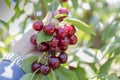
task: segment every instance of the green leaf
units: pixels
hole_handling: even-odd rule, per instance
[[[59,14],[53,17],[57,19],[59,19],[57,18],[63,17],[68,15],[66,14]]]
[[[114,59],[114,57],[109,59],[100,67],[98,74],[107,74],[109,70]]]
[[[4,1],[7,5],[10,9],[11,4],[10,1],[10,0],[4,0]]]
[[[47,35],[43,30],[39,32],[37,36],[37,44],[41,44],[39,43],[46,41],[50,41],[53,37],[53,35]]]
[[[25,73],[29,73],[33,71],[31,71],[31,66],[33,62],[38,60],[38,56],[32,56],[24,60],[22,65],[22,69]]]
[[[78,6],[78,0],[70,0],[72,1],[73,9],[74,7],[75,11]]]
[[[75,72],[74,72],[63,67],[58,68],[55,72],[56,76],[58,80],[78,80],[78,78]]]
[[[72,70],[73,71],[77,74],[77,75],[79,79],[77,80],[88,80],[86,76],[86,73],[84,69],[80,67],[78,67]]]
[[[33,73],[28,73],[24,75],[20,80],[31,80],[32,75],[33,77]],[[32,80],[36,80],[36,76],[34,76],[34,78]]]
[[[111,73],[113,74],[108,75],[107,80],[119,80],[116,74],[115,73]]]
[[[85,23],[81,21],[76,19],[75,19],[68,18],[64,19],[64,21],[69,23],[75,26],[79,29],[83,31],[88,34],[96,35],[92,28],[88,25]]]

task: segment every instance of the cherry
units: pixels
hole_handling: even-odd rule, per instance
[[[60,38],[65,38],[66,37],[68,32],[65,28],[60,26],[59,28],[58,26],[58,29],[56,31],[57,36]]]
[[[43,29],[45,33],[50,35],[54,33],[55,31],[55,26],[52,24],[47,24],[49,25],[45,25],[43,28]]]
[[[70,44],[72,45],[76,44],[78,40],[76,36],[74,35],[73,35],[69,37]]]
[[[37,70],[36,74],[37,72],[37,74],[40,73],[40,68],[42,65],[42,64],[35,61],[36,62],[33,62],[31,66],[32,70],[32,72],[35,72]]]
[[[60,46],[60,50],[62,51],[66,51],[68,48],[68,46]]]
[[[50,42],[50,46],[55,47],[58,45],[59,41],[59,40],[55,35],[52,40]]]
[[[61,8],[57,11],[61,14],[67,14],[68,16],[68,9],[66,8]]]
[[[76,31],[75,27],[73,25],[67,24],[63,26],[68,30],[68,36],[69,36],[73,35]]]
[[[67,0],[59,0],[62,2],[67,2]]]
[[[36,34],[33,34],[30,38],[30,42],[35,45],[37,45],[36,40]]]
[[[43,75],[47,75],[50,71],[50,66],[48,65],[42,65],[40,68],[40,70]]]
[[[61,52],[59,56],[58,56],[60,63],[64,64],[65,63],[66,63],[68,58],[66,53],[65,52]]]
[[[59,52],[60,48],[57,46],[55,47],[51,47],[50,50],[52,52]]]
[[[66,36],[64,39],[60,39],[60,41],[59,45],[62,46],[68,46],[69,42],[68,38]]]
[[[43,27],[43,22],[41,21],[36,21],[35,23],[34,21],[33,28],[35,31],[41,31]]]
[[[38,46],[37,44],[37,48],[40,52],[44,52],[49,50],[50,48],[50,47],[47,43],[44,42],[40,43]]]
[[[53,70],[57,69],[60,65],[60,61],[59,61],[58,57],[54,56],[51,56],[48,61],[49,64],[52,69],[53,67]]]

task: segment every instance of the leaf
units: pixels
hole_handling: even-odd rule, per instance
[[[80,67],[76,67],[78,68],[75,68],[71,71],[74,71],[77,75],[79,79],[77,80],[88,80],[86,76],[86,73],[84,69]]]
[[[11,4],[10,1],[10,0],[4,0],[4,1],[7,5],[10,9]]]
[[[66,18],[65,17],[64,21],[70,23],[75,26],[79,29],[83,31],[88,34],[96,35],[94,31],[93,31],[91,27],[90,29],[90,26],[85,23],[81,21],[76,19]]]
[[[50,41],[53,37],[53,35],[47,35],[43,30],[39,32],[37,36],[37,44],[41,44],[39,43],[46,41]]]
[[[78,80],[78,78],[75,72],[69,70],[63,67],[58,68],[55,72],[56,76],[58,80]]]
[[[24,75],[20,80],[31,80],[32,75],[33,77],[33,73],[28,73]],[[34,76],[34,78],[32,80],[36,80],[36,76]]]
[[[109,59],[100,67],[98,74],[107,74],[109,70],[114,59],[114,57]]]
[[[25,73],[29,73],[33,71],[31,71],[31,66],[33,62],[38,60],[38,56],[32,56],[24,60],[22,65],[22,69]]]
[[[57,19],[60,18],[68,15],[66,14],[59,14],[53,17]]]
[[[73,9],[74,7],[75,11],[78,6],[78,0],[70,0],[72,1]]]
[[[119,80],[116,74],[115,73],[111,73],[113,74],[108,75],[107,80]]]

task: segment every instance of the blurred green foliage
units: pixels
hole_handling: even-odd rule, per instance
[[[63,3],[58,0],[57,0],[56,1],[56,5],[51,4],[56,0],[53,0],[40,0],[36,2],[33,1],[35,0],[13,0],[15,1],[9,0],[4,0],[8,7],[11,7],[11,3],[15,3],[14,10],[15,13],[8,22],[0,20],[0,56],[2,59],[2,55],[7,53],[10,51],[10,47],[12,44],[13,39],[18,35],[24,33],[26,28],[28,28],[26,24],[32,23],[35,19],[41,20],[43,19],[48,11],[52,11],[54,5],[54,10],[56,10],[61,7],[65,7],[69,9],[69,15],[71,18],[75,18],[80,20],[86,23],[92,27],[96,33],[96,36],[91,36],[79,30],[76,34],[79,39],[79,40],[78,44],[74,47],[69,47],[68,54],[69,52],[69,57],[73,57],[69,60],[67,65],[71,66],[73,62],[76,62],[77,66],[73,65],[72,66],[75,67],[72,71],[76,72],[79,79],[80,80],[119,80],[118,78],[120,75],[120,49],[120,23],[120,1],[118,0],[72,0],[68,0],[68,2]],[[34,8],[31,14],[27,14],[27,17],[22,19],[22,21],[17,25],[21,26],[19,28],[19,32],[13,35],[10,35],[9,31],[10,29],[10,25],[14,23],[18,19],[19,19],[21,15],[26,14],[26,12],[24,8],[31,3],[32,3]],[[24,3],[22,10],[19,6],[22,1]],[[41,15],[37,15],[40,14],[41,12]],[[92,61],[89,60],[93,59],[92,60]]]

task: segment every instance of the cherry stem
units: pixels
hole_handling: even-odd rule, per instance
[[[38,60],[38,64],[40,62],[42,58],[45,54],[45,51],[40,57]]]
[[[54,69],[51,69],[53,78],[53,80],[57,80],[55,74],[56,73],[52,70]]]
[[[31,78],[31,80],[33,80],[33,78],[37,72],[37,70],[38,72],[40,68],[38,68],[33,74]]]

